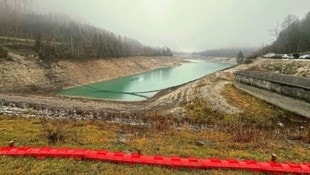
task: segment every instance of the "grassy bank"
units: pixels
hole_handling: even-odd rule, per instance
[[[261,161],[268,161],[272,153],[277,154],[279,162],[310,162],[309,148],[310,138],[309,120],[279,109],[240,91],[231,85],[227,85],[223,90],[223,96],[244,110],[243,114],[229,115],[221,114],[209,111],[208,105],[198,99],[194,106],[189,106],[188,110],[191,115],[186,119],[178,121],[171,116],[163,116],[157,113],[150,114],[146,119],[151,124],[143,126],[132,126],[120,124],[113,124],[98,120],[45,120],[34,118],[28,118],[0,116],[0,145],[7,145],[7,142],[14,139],[17,146],[42,146],[51,145],[55,147],[64,147],[98,149],[106,149],[114,151],[137,152],[140,148],[143,154],[158,154],[166,156],[197,157],[201,158],[218,157],[224,159],[230,158],[243,159],[253,159]],[[0,174],[7,174],[133,174],[248,174],[248,172],[205,170],[183,170],[137,165],[128,165],[89,161],[79,161],[64,159],[54,159],[38,160],[31,158],[20,158],[0,157]]]

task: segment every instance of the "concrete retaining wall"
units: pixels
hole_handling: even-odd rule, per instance
[[[310,118],[310,78],[296,77],[271,73],[260,72],[248,71],[243,71],[235,73],[235,86],[240,89],[250,94],[268,102],[286,110],[299,114],[306,117]]]
[[[292,76],[279,74],[262,72],[252,71],[243,71],[235,73],[235,80],[242,83],[260,88],[281,94],[287,96],[298,99],[303,100],[310,103],[310,79],[308,78]]]

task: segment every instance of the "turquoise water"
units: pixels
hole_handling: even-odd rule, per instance
[[[145,100],[145,98],[140,96],[132,95],[128,94],[114,93],[115,92],[133,92],[150,91],[165,88],[182,84],[193,80],[222,69],[232,66],[232,64],[221,63],[213,62],[208,62],[201,60],[191,60],[191,62],[187,62],[182,64],[181,66],[168,68],[162,68],[147,72],[106,81],[99,82],[87,85],[88,86],[81,86],[63,90],[57,94],[61,95],[98,98],[115,100],[124,101],[134,101]],[[153,92],[151,93],[147,93],[139,94],[144,96],[151,97],[157,93]],[[103,92],[102,90],[115,91],[113,92]]]

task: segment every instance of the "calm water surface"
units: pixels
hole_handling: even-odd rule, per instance
[[[81,86],[63,90],[59,93],[60,95],[99,98],[115,100],[124,101],[133,101],[144,100],[145,98],[138,96],[126,94],[117,93],[113,93],[103,92],[102,90],[114,91],[121,92],[133,92],[150,91],[165,88],[182,84],[193,80],[222,69],[232,66],[232,64],[221,63],[213,62],[208,62],[201,60],[191,60],[191,62],[187,62],[182,64],[181,66],[169,68],[162,68],[147,72],[138,74],[115,79],[111,80],[94,83],[86,86]],[[154,92],[152,93],[140,94],[149,97],[151,97],[157,93]]]

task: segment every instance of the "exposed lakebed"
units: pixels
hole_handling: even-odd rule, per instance
[[[202,60],[189,60],[189,62],[185,62],[180,66],[174,67],[162,68],[134,75],[119,78],[106,81],[99,82],[82,86],[75,87],[63,90],[57,94],[67,96],[73,96],[93,98],[109,99],[113,100],[124,101],[136,101],[143,100],[147,97],[152,97],[158,92],[143,93],[127,94],[133,92],[142,92],[151,91],[168,88],[174,86],[180,85],[185,83],[202,77],[208,74],[233,66],[231,64],[215,62],[209,62]],[[126,93],[119,93],[124,92]]]

